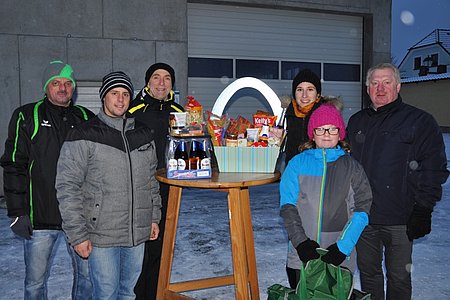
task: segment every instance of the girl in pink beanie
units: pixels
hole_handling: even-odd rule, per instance
[[[289,239],[288,255],[286,268],[289,281],[292,288],[296,288],[299,281],[301,264],[306,264],[309,260],[318,259],[333,265],[343,265],[351,270],[355,270],[356,262],[353,250],[362,232],[368,223],[368,218],[372,200],[372,194],[368,179],[361,165],[349,155],[349,146],[344,140],[346,134],[344,121],[339,111],[331,104],[323,104],[311,114],[307,130],[309,141],[300,146],[300,152],[290,160],[282,176],[280,184],[280,214],[283,220]],[[317,247],[329,250],[323,257],[316,251]]]

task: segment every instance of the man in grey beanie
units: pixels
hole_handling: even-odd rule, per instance
[[[76,85],[71,66],[61,61],[57,60],[49,63],[43,74],[42,87],[45,94],[43,98],[36,102],[23,105],[15,110],[10,120],[7,139],[5,143],[5,151],[0,161],[4,174],[4,191],[8,212],[11,222],[10,228],[24,242],[25,279],[24,299],[47,299],[47,281],[58,239],[64,239],[55,188],[56,166],[62,144],[69,130],[93,116],[92,112],[85,108],[73,104],[72,97]],[[66,243],[74,269],[72,299],[91,299],[92,289],[89,277],[87,260],[82,259],[75,253],[70,245]]]

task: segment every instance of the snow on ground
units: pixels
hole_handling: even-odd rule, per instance
[[[231,251],[228,225],[226,193],[186,188],[183,192],[172,275],[172,282],[194,279],[204,277],[229,275],[232,271]],[[413,257],[413,299],[427,300],[436,299],[450,299],[450,287],[448,283],[450,272],[448,265],[450,258],[450,236],[448,232],[450,221],[450,180],[444,186],[443,199],[438,203],[433,214],[433,225],[431,234],[415,242]],[[279,202],[278,184],[271,184],[261,187],[250,188],[250,194],[260,292],[261,299],[267,299],[267,288],[274,283],[288,284],[285,273],[286,237],[279,215],[278,200]],[[9,228],[9,220],[4,209],[0,209],[0,299],[23,299],[23,290],[24,268],[22,242],[13,235]],[[72,273],[69,257],[64,246],[61,242],[56,254],[49,281],[49,299],[70,299]],[[232,286],[185,293],[195,299],[228,300],[234,298],[234,290]],[[447,157],[450,158],[450,134],[445,134]],[[355,277],[355,286],[359,287],[359,281]]]

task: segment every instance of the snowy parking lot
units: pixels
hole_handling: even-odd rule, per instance
[[[226,197],[225,193],[186,188],[183,193],[175,251],[174,266],[172,273],[172,281],[188,280],[202,277],[230,275],[232,268]],[[438,203],[433,214],[432,232],[424,238],[415,241],[413,257],[413,299],[450,299],[450,287],[448,283],[450,272],[448,265],[450,260],[450,235],[448,231],[450,223],[450,180],[444,186],[443,199]],[[287,240],[279,215],[279,207],[278,184],[271,184],[266,186],[251,188],[250,194],[261,300],[267,298],[267,287],[275,283],[287,284],[285,272],[285,263]],[[22,242],[12,234],[9,228],[9,219],[6,215],[6,209],[0,209],[0,266],[1,270],[0,283],[0,299],[23,299],[23,290],[24,268]],[[49,299],[70,299],[72,276],[69,257],[64,245],[60,243],[51,272],[49,283]],[[196,299],[234,299],[234,289],[230,286],[187,293]],[[445,134],[447,157],[450,158],[450,134]],[[354,282],[358,286],[358,279]]]

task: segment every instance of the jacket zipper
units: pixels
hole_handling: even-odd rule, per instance
[[[125,145],[128,158],[130,171],[131,191],[131,210],[130,219],[131,229],[132,245],[135,246],[134,241],[134,190],[132,164],[130,149],[125,130],[127,120],[125,119],[124,118],[123,124],[122,137]]]
[[[320,246],[321,242],[321,233],[323,214],[323,206],[324,192],[326,180],[327,165],[326,154],[326,150],[322,148],[323,160],[323,169],[321,187],[320,191],[320,195],[318,211],[318,215],[317,234],[317,242]]]

